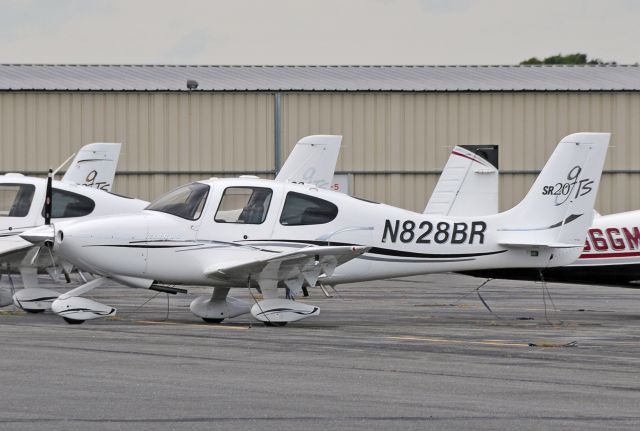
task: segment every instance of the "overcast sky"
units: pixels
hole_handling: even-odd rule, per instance
[[[267,0],[0,0],[0,63],[237,64],[516,64],[529,57],[584,52],[591,57],[626,64],[640,62],[640,1],[628,0]]]

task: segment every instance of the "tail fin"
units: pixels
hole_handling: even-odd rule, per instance
[[[497,162],[498,154],[498,145],[489,146],[469,145],[467,146],[455,146],[440,177],[423,213],[456,216],[485,215],[498,213],[498,205],[499,195],[498,191],[499,183]]]
[[[107,191],[111,191],[118,162],[121,147],[121,143],[94,143],[83,146],[79,151],[61,181],[71,183],[80,184],[100,189]]]
[[[284,182],[301,182],[313,184],[320,188],[328,189],[331,185],[342,140],[342,136],[338,135],[312,135],[300,139],[285,162],[275,179]]]
[[[498,230],[500,244],[518,246],[538,245],[561,248],[566,247],[582,247],[588,229],[592,222],[594,212],[593,208],[603,168],[610,137],[610,133],[576,133],[562,139],[524,199],[514,208],[498,215],[502,219]]]

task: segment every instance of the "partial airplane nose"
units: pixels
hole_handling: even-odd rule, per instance
[[[84,225],[86,222],[79,221],[75,227],[71,224],[55,226],[51,243],[54,252],[76,265],[78,265],[82,257],[83,247],[86,241],[85,235],[81,235],[87,230]],[[76,236],[72,233],[81,234]],[[67,235],[67,231],[72,234]]]
[[[122,273],[126,275],[130,272],[138,274],[144,271],[146,267],[147,250],[144,243],[147,238],[148,224],[147,217],[141,214],[134,215],[120,215],[108,216],[87,220],[82,220],[69,224],[60,226],[56,225],[53,250],[66,260],[83,269],[99,275],[108,276]]]
[[[23,239],[35,245],[47,245],[52,246],[53,244],[55,233],[54,227],[51,225],[44,225],[39,227],[25,231],[19,236]]]

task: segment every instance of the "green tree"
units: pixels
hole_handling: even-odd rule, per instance
[[[586,65],[584,64],[593,65],[615,65],[617,62],[604,62],[600,59],[588,59],[587,54],[581,53],[576,53],[565,55],[560,54],[548,57],[541,60],[536,57],[532,57],[519,63],[522,65],[557,65],[561,64],[570,65]]]

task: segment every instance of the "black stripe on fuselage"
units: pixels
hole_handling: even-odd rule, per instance
[[[506,252],[506,249],[488,252],[474,253],[452,253],[448,254],[442,253],[420,253],[397,250],[378,247],[374,247],[369,250],[367,254],[407,258],[434,259],[445,259],[470,258],[500,254]],[[107,247],[130,248],[181,248],[203,246],[205,243],[191,243],[187,245],[169,245],[157,244],[158,240],[153,244],[141,244],[137,240],[136,243],[120,244],[104,244],[86,245],[83,247]],[[275,240],[271,239],[259,240],[255,240],[240,241],[249,243],[256,242],[259,244],[268,241],[270,246],[275,246],[278,242],[287,244],[298,244],[324,246],[353,246],[357,244],[311,240]],[[237,244],[242,245],[251,246],[251,244]],[[233,242],[228,245],[235,245]]]
[[[357,259],[383,262],[392,263],[440,263],[461,262],[477,260],[474,258],[466,258],[444,259],[406,259],[398,258],[378,257],[365,255],[361,255],[355,258]]]
[[[562,221],[552,225],[547,228],[551,229],[565,225],[577,219],[583,215],[584,214],[572,214]]]
[[[506,249],[497,251],[477,253],[464,253],[442,254],[432,254],[411,252],[377,247],[372,247],[366,254],[372,254],[399,257],[408,257],[429,259],[432,258],[463,258],[483,256],[505,253]],[[361,246],[358,244],[354,244],[329,241],[305,240],[278,240],[270,239],[268,240],[248,240],[251,241],[264,242],[268,241],[273,243],[277,242],[290,243],[297,243],[310,245],[327,246]]]
[[[129,248],[177,248],[192,247],[198,244],[180,245],[154,245],[132,244],[96,244],[94,245],[85,245],[82,247],[106,247]]]

